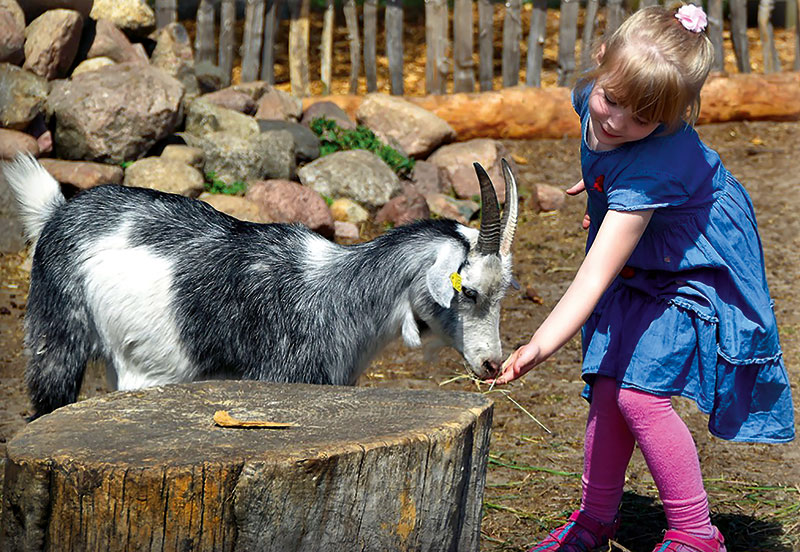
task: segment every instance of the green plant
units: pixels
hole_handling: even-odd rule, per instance
[[[205,179],[204,188],[207,192],[216,194],[239,195],[243,195],[247,188],[246,183],[241,181],[235,181],[229,185],[218,177],[214,171],[210,171],[205,174]]]
[[[348,130],[342,129],[336,122],[325,117],[313,119],[309,127],[320,139],[320,155],[324,156],[336,152],[357,149],[367,150],[377,155],[385,162],[401,177],[407,177],[413,169],[415,162],[384,143],[368,128],[360,125],[354,129]]]

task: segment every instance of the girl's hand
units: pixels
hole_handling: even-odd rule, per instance
[[[538,344],[532,341],[516,350],[503,364],[501,373],[493,382],[493,384],[502,384],[510,382],[520,377],[529,371],[542,361]]]
[[[584,191],[585,191],[585,184],[582,178],[580,181],[571,187],[566,190],[567,194],[572,196],[577,195]],[[589,228],[590,224],[590,218],[587,211],[582,222],[582,228],[585,230]]]

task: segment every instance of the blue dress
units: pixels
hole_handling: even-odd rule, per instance
[[[591,223],[586,249],[590,248],[607,211],[653,210],[651,221],[625,267],[601,298],[582,330],[584,396],[591,401],[591,385],[596,375],[615,378],[622,387],[634,388],[662,396],[680,395],[694,400],[701,411],[709,414],[709,431],[716,436],[736,441],[787,442],[794,438],[794,417],[790,387],[780,348],[777,326],[766,279],[762,249],[752,202],[742,185],[724,168],[718,154],[704,145],[693,128],[687,125],[673,134],[663,135],[661,127],[645,139],[602,152],[589,149],[586,140],[590,86],[573,92],[573,105],[582,122],[581,162]]]

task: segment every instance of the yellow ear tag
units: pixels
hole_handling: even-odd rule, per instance
[[[459,273],[455,272],[450,274],[450,278],[452,285],[455,290],[460,293],[462,290],[462,279]]]

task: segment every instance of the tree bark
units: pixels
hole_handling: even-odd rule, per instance
[[[479,394],[230,381],[159,387],[131,393],[115,393],[67,406],[32,423],[8,443],[1,548],[5,551],[48,549],[58,542],[58,550],[118,550],[273,551],[357,549],[362,550],[477,551],[492,413],[492,402]],[[211,420],[217,410],[229,411],[237,418],[294,423],[287,429],[241,429],[216,426]]]

